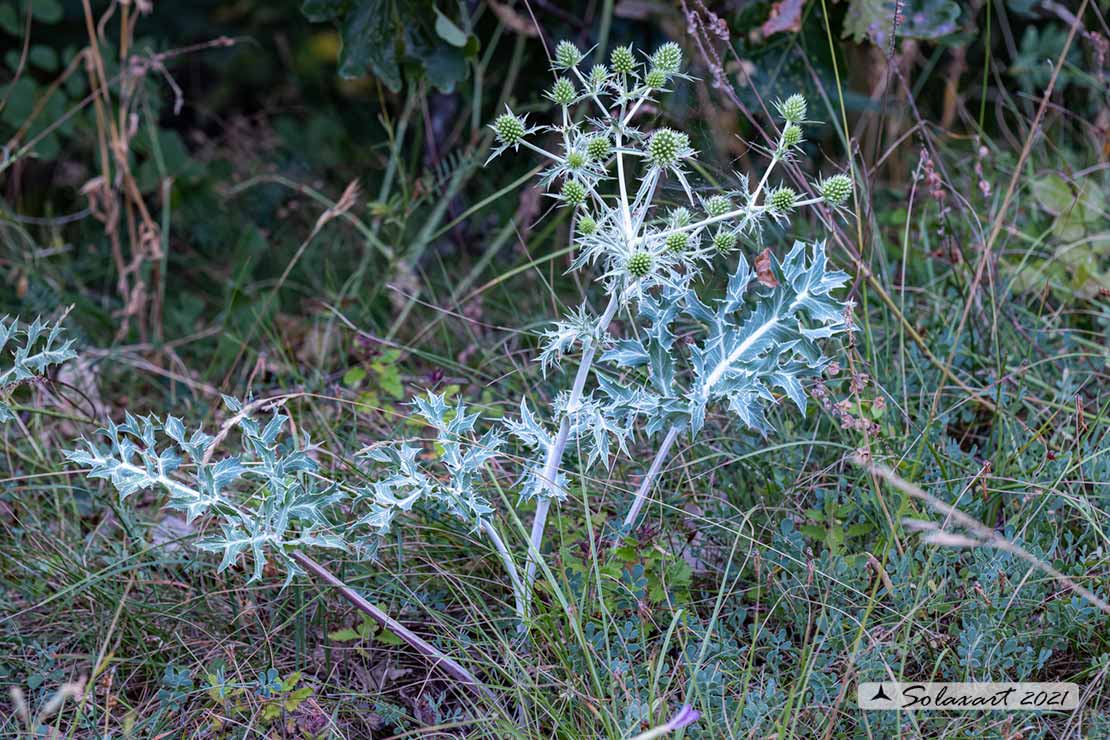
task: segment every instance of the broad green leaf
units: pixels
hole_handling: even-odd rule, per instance
[[[36,21],[47,24],[53,24],[58,22],[63,16],[63,7],[59,0],[33,0],[31,7],[32,16]]]
[[[1073,190],[1063,178],[1053,173],[1034,180],[1032,187],[1033,196],[1044,210],[1054,215],[1058,215],[1071,208],[1076,200]]]
[[[340,76],[349,79],[361,78],[369,71],[394,92],[401,90],[401,78],[396,51],[390,5],[387,0],[360,0],[343,20],[342,27],[343,46],[340,54],[339,67]]]
[[[453,46],[458,47],[464,47],[467,43],[467,35],[447,16],[440,11],[438,7],[433,7],[436,15],[435,30],[439,37]]]
[[[344,374],[342,380],[343,385],[349,388],[357,387],[366,377],[366,370],[360,366],[355,366],[348,369]]]

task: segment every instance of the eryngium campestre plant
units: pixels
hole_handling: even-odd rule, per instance
[[[851,192],[851,181],[839,174],[816,185],[817,198],[802,199],[789,187],[768,185],[774,167],[792,159],[804,140],[807,106],[804,97],[796,94],[777,104],[783,126],[774,149],[765,150],[771,161],[753,189],[746,176],[736,173],[734,189],[720,193],[692,187],[687,173],[696,154],[686,133],[673,127],[643,128],[638,112],[683,76],[681,47],[668,42],[643,62],[629,46],[615,48],[606,67],[600,59],[584,74],[585,56],[569,41],[558,44],[552,66],[571,88],[547,95],[559,106],[556,123],[529,127],[509,110],[492,124],[500,144],[490,159],[523,146],[549,160],[539,179],[550,195],[575,211],[578,228],[573,236],[577,254],[571,269],[593,268],[608,301],[599,315],[592,312],[586,300],[549,331],[540,357],[544,373],[576,348],[580,350],[579,365],[569,391],[557,397],[554,433],[525,406],[513,432],[536,452],[525,471],[522,498],[537,498],[526,589],[531,585],[550,501],[566,496],[561,469],[564,450],[574,440],[588,441],[589,457],[582,465],[609,458],[608,449],[613,441],[622,449],[638,424],[647,419],[646,433],[669,430],[661,448],[663,457],[680,430],[700,428],[709,401],[724,398],[745,423],[760,428],[763,404],[776,402],[776,387],[804,407],[801,381],[824,366],[817,342],[844,330],[844,305],[828,293],[842,283],[841,274],[826,271],[823,248],[816,247],[803,270],[800,246],[781,264],[776,262],[781,290],[747,292],[752,273],[742,255],[731,277],[726,313],[711,312],[697,297],[696,286],[711,290],[716,261],[733,254],[738,243],[759,243],[766,222],[785,224],[799,208],[820,203],[839,208]],[[672,356],[670,326],[680,315],[708,330],[706,345],[684,360]],[[619,308],[648,323],[636,348],[614,341],[607,330]],[[599,349],[608,363],[600,399],[588,388],[594,359]],[[660,194],[660,184],[668,180],[679,185],[687,203],[677,208]],[[742,331],[774,316],[774,323],[745,346]],[[715,372],[706,365],[721,351],[731,360]],[[651,365],[647,381],[621,370]],[[693,381],[680,386],[678,373],[692,373]],[[801,292],[820,288],[820,295]]]
[[[466,669],[372,605],[304,553],[308,548],[328,548],[370,557],[397,515],[418,505],[439,507],[490,538],[509,572],[519,617],[524,618],[521,582],[510,553],[488,517],[493,508],[476,491],[483,466],[503,443],[494,431],[475,441],[467,438],[478,417],[461,403],[450,409],[441,395],[416,400],[417,412],[436,430],[446,476],[427,474],[415,460],[421,448],[404,442],[368,448],[363,456],[382,465],[373,484],[350,486],[326,476],[312,456],[313,446],[304,434],[297,440],[282,439],[289,417],[277,410],[282,401],[244,403],[224,395],[224,404],[232,416],[215,437],[197,429],[189,434],[180,418],[126,415],[122,425],[109,421],[92,440],[82,438],[80,448],[64,453],[70,462],[88,468],[89,477],[110,481],[122,502],[141,490],[160,490],[165,494],[164,507],[182,512],[189,523],[204,516],[219,530],[195,543],[198,548],[223,554],[217,570],[222,573],[243,558],[254,562],[249,581],[259,580],[268,561],[285,569],[285,585],[306,570],[339,589],[347,599],[455,678],[482,694],[490,694]],[[221,442],[233,428],[239,430],[239,451],[234,455],[216,455]],[[254,418],[261,405],[271,407],[269,419]]]
[[[499,534],[487,517],[494,509],[476,490],[485,462],[498,453],[503,441],[497,432],[488,432],[478,440],[467,439],[478,418],[461,403],[449,409],[443,396],[431,394],[413,402],[419,414],[436,430],[446,476],[427,474],[416,461],[423,448],[405,442],[371,446],[360,455],[383,466],[369,473],[377,479],[370,485],[347,485],[324,475],[311,455],[313,447],[307,436],[295,444],[281,440],[289,417],[274,408],[265,423],[253,416],[260,402],[245,405],[231,396],[222,398],[232,417],[217,437],[196,429],[190,435],[179,418],[127,415],[123,424],[108,423],[93,440],[81,439],[82,447],[65,453],[69,462],[89,468],[89,477],[110,481],[122,502],[138,491],[161,488],[167,495],[165,507],[182,512],[188,523],[207,514],[218,521],[220,534],[197,542],[198,548],[224,553],[218,571],[226,570],[245,554],[253,560],[252,581],[259,579],[270,558],[286,569],[286,585],[301,570],[290,554],[305,547],[325,547],[372,558],[381,535],[388,531],[396,516],[419,505],[438,507],[490,538],[509,570],[515,597],[520,598],[516,569]],[[232,428],[237,428],[241,437],[239,453],[215,458],[219,441]]]
[[[18,319],[0,318],[0,424],[15,418],[11,403],[11,392],[18,385],[44,376],[50,367],[60,364],[76,356],[73,339],[64,339],[62,325],[43,322],[39,316],[29,324],[21,324]]]

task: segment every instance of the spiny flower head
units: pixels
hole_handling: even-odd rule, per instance
[[[548,93],[548,97],[554,102],[562,106],[567,106],[573,103],[576,97],[576,91],[573,83],[565,77],[560,77],[554,84]]]
[[[561,193],[563,201],[568,205],[573,207],[580,205],[586,201],[587,193],[585,186],[577,180],[571,180],[567,180],[563,186]]]
[[[729,230],[721,230],[714,235],[713,240],[713,246],[716,251],[721,254],[726,254],[734,249],[737,239],[736,234]]]
[[[643,278],[651,271],[653,260],[651,254],[642,250],[638,250],[629,256],[626,265],[627,270],[630,275],[635,278]]]
[[[684,207],[678,207],[671,210],[668,216],[668,224],[673,228],[681,228],[690,224],[691,220],[691,215],[689,210]]]
[[[591,83],[595,86],[599,86],[603,84],[607,78],[609,73],[608,68],[603,64],[595,64],[591,69],[589,77]]]
[[[787,99],[776,104],[779,113],[784,120],[789,123],[800,123],[805,120],[807,111],[807,103],[805,99],[802,95],[796,93],[787,98]]]
[[[667,75],[661,70],[654,68],[648,72],[644,79],[644,84],[651,89],[661,89],[666,83],[667,79]]]
[[[611,54],[610,61],[614,72],[621,74],[629,74],[633,72],[636,66],[635,57],[631,46],[619,46],[614,49]]]
[[[492,126],[500,143],[507,145],[515,145],[523,138],[526,129],[523,120],[511,112],[507,112],[499,116],[494,122]]]
[[[570,69],[576,66],[582,60],[582,54],[576,45],[569,41],[563,40],[556,46],[554,63],[556,68],[563,69]]]
[[[607,160],[612,150],[612,145],[611,141],[607,135],[599,135],[590,139],[587,145],[587,153],[592,160],[599,161]]]
[[[584,214],[577,220],[577,227],[580,234],[588,236],[597,232],[597,221],[589,214]]]
[[[852,181],[847,175],[839,174],[828,178],[822,181],[819,186],[819,190],[823,199],[828,203],[834,206],[842,205],[850,196],[852,192]]]
[[[579,150],[575,149],[567,153],[566,158],[567,166],[574,170],[578,170],[584,167],[587,162],[587,155]]]
[[[703,207],[710,218],[722,216],[734,209],[730,199],[722,195],[713,195],[703,201]]]
[[[669,42],[658,48],[651,58],[652,66],[667,75],[672,75],[679,71],[682,61],[682,52],[677,43]]]
[[[796,194],[794,190],[785,186],[773,190],[767,198],[773,210],[777,213],[784,214],[793,209],[796,199]]]
[[[668,252],[673,253],[681,253],[685,250],[689,242],[689,232],[676,232],[667,236],[665,240],[665,247]]]
[[[795,123],[789,123],[784,128],[782,134],[783,145],[787,148],[798,146],[801,142],[803,137],[801,126]]]
[[[647,147],[648,161],[655,166],[666,167],[674,165],[689,146],[689,140],[686,134],[667,128],[663,128],[655,131],[649,140]]]

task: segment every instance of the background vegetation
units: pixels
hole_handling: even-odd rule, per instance
[[[1099,607],[1010,551],[941,535],[923,539],[905,518],[948,525],[944,516],[855,459],[880,463],[1105,599],[1110,595],[1107,333],[1110,323],[1108,4],[1103,0],[840,0],[644,0],[192,2],[0,1],[0,314],[62,319],[81,354],[48,380],[18,389],[15,419],[0,428],[0,684],[19,693],[0,708],[0,732],[84,736],[630,736],[665,722],[686,702],[701,713],[689,737],[1104,737],[1110,734],[1110,628]],[[774,412],[771,438],[745,434],[721,415],[671,462],[642,525],[611,554],[599,547],[627,508],[645,451],[577,484],[550,522],[549,574],[540,575],[531,634],[515,631],[511,589],[490,545],[434,511],[411,515],[373,562],[328,560],[343,579],[488,681],[503,705],[478,704],[386,632],[361,619],[332,591],[302,578],[282,591],[278,572],[247,587],[241,567],[216,576],[210,556],[188,546],[201,532],[146,500],[120,508],[114,492],[65,467],[61,450],[123,412],[173,414],[214,429],[227,417],[218,394],[284,398],[295,432],[323,442],[321,466],[356,474],[355,452],[379,440],[430,437],[405,404],[425,388],[464,398],[488,416],[508,415],[521,393],[543,408],[564,381],[537,368],[538,332],[586,287],[567,274],[569,220],[531,185],[532,158],[506,156],[483,168],[494,137],[486,125],[507,103],[542,120],[541,93],[551,82],[546,50],[565,37],[587,48],[679,42],[696,78],[650,115],[690,134],[713,182],[760,165],[772,100],[800,90],[823,127],[812,130],[801,169],[813,175],[849,168],[857,179],[852,222],[824,224],[812,213],[765,240],[780,255],[795,238],[827,238],[832,262],[850,274],[860,331],[839,346],[840,371],[812,387],[809,413]],[[1069,680],[1088,688],[1077,713],[860,713],[854,706],[857,680]],[[512,524],[511,548],[523,563],[531,514],[507,481],[497,504]]]

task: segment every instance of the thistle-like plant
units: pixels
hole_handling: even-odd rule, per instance
[[[807,261],[800,246],[775,267],[779,288],[747,291],[753,275],[742,255],[721,309],[708,309],[694,292],[714,274],[721,259],[730,258],[738,246],[760,243],[766,223],[785,225],[800,208],[820,203],[839,209],[851,193],[851,180],[840,174],[814,184],[816,197],[803,198],[786,185],[770,185],[775,167],[794,158],[803,141],[808,107],[803,96],[793,95],[776,105],[782,125],[774,148],[762,149],[770,161],[754,188],[739,172],[730,191],[707,191],[690,183],[695,152],[688,134],[673,127],[643,128],[639,114],[645,103],[655,103],[671,84],[683,79],[681,47],[669,42],[647,57],[621,46],[586,70],[586,56],[569,41],[558,44],[552,66],[559,78],[547,96],[558,108],[556,123],[531,126],[509,109],[491,124],[499,143],[491,158],[525,147],[549,161],[539,180],[558,204],[574,210],[574,270],[593,269],[608,300],[598,315],[584,302],[546,333],[540,360],[545,373],[577,348],[581,355],[571,387],[555,404],[553,432],[525,406],[510,430],[536,453],[523,478],[522,497],[537,499],[526,588],[532,584],[550,502],[565,497],[565,479],[560,472],[564,451],[571,441],[589,442],[585,466],[604,459],[613,441],[622,449],[639,422],[648,434],[668,430],[645,484],[650,485],[674,439],[684,429],[699,430],[708,404],[722,399],[749,426],[764,428],[762,405],[774,401],[777,388],[804,408],[801,381],[825,364],[816,343],[845,329],[844,306],[828,294],[843,282],[842,273],[827,272],[823,248],[816,247]],[[682,358],[675,351],[671,325],[680,318],[705,327],[705,341]],[[622,305],[649,325],[638,340],[615,342],[608,328]],[[601,397],[587,388],[598,351],[610,366],[599,380]],[[659,188],[668,181],[679,186],[686,202],[675,205]],[[651,366],[647,379],[620,370]],[[633,521],[645,495],[642,489],[626,521]],[[688,384],[677,379],[686,370],[693,376]]]
[[[73,339],[64,339],[61,323],[49,324],[38,317],[29,324],[21,324],[18,319],[0,318],[0,424],[14,419],[14,411],[11,405],[11,394],[16,386],[34,379],[43,377],[51,366],[58,365],[76,356]]]
[[[249,582],[261,579],[266,563],[272,559],[285,568],[287,585],[301,570],[290,554],[307,546],[348,549],[348,543],[328,518],[328,511],[347,496],[337,484],[320,476],[307,437],[295,445],[281,440],[289,418],[275,409],[267,420],[259,420],[238,400],[225,395],[224,402],[242,439],[238,454],[217,457],[213,437],[198,429],[189,435],[182,421],[171,415],[162,420],[153,416],[137,417],[128,412],[122,425],[110,421],[91,439],[81,439],[82,447],[65,453],[69,462],[89,468],[88,477],[110,481],[122,503],[137,492],[158,488],[166,494],[166,508],[182,512],[188,524],[203,516],[211,516],[220,531],[197,542],[199,549],[223,553],[218,569],[222,573],[245,555],[254,563]]]
[[[335,586],[352,603],[459,680],[482,693],[489,694],[467,670],[357,594],[306,553],[309,548],[326,548],[364,556],[375,551],[377,541],[398,515],[421,503],[438,505],[492,539],[508,568],[519,610],[523,608],[519,577],[508,550],[487,517],[493,508],[475,492],[477,475],[502,442],[493,431],[474,443],[463,444],[463,436],[473,428],[478,415],[468,414],[462,403],[450,410],[441,395],[416,400],[417,411],[437,430],[447,475],[444,481],[422,470],[415,460],[421,448],[406,444],[371,447],[364,457],[386,464],[379,478],[370,485],[349,486],[324,474],[313,456],[314,447],[306,435],[294,440],[282,437],[290,418],[274,405],[259,401],[246,404],[224,395],[224,403],[231,417],[215,437],[197,429],[189,434],[180,418],[126,415],[123,424],[109,423],[90,440],[82,438],[80,448],[65,453],[69,462],[88,468],[88,477],[110,481],[122,503],[139,491],[156,490],[165,494],[164,507],[182,512],[187,522],[203,519],[210,533],[195,544],[199,549],[220,553],[219,573],[245,559],[252,566],[249,582],[260,579],[268,562],[285,570],[285,586],[296,576],[307,572]],[[234,454],[217,454],[221,443],[233,430],[239,433],[239,450]],[[259,419],[254,415],[263,404],[271,406],[269,418]]]

